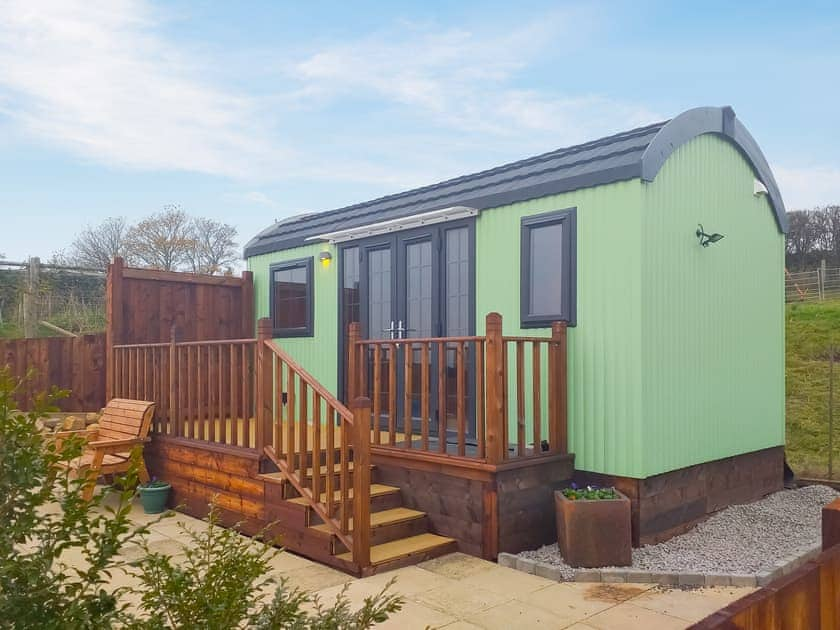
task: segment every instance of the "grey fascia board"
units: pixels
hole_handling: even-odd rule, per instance
[[[652,182],[672,153],[681,146],[700,135],[710,133],[717,134],[731,142],[750,163],[760,181],[767,187],[778,228],[783,233],[787,233],[788,227],[784,204],[773,174],[762,152],[751,135],[737,118],[732,107],[702,107],[689,110],[679,115],[665,124],[643,153],[641,160],[641,177],[643,181]]]

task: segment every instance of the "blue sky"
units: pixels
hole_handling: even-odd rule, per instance
[[[406,2],[177,2],[62,0],[0,0],[0,251],[13,260],[36,254],[44,258],[68,244],[76,232],[109,216],[142,217],[172,203],[238,226],[241,244],[277,218],[306,211],[328,209],[452,177],[665,118],[697,105],[732,105],[766,152],[789,209],[840,202],[840,8],[834,3],[634,2],[500,2],[496,3]]]

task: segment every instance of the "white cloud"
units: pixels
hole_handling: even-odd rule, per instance
[[[200,59],[161,35],[161,10],[143,0],[8,0],[0,3],[0,120],[39,140],[104,164],[148,170],[181,170],[265,181],[311,180],[375,185],[382,190],[394,190],[493,165],[497,159],[516,158],[589,139],[660,118],[643,107],[603,95],[529,89],[523,75],[537,60],[566,57],[573,64],[576,43],[599,21],[590,11],[565,8],[497,32],[405,23],[350,41],[314,46],[294,61],[284,49],[254,51],[257,66],[242,63],[235,88],[205,78],[221,74],[205,70],[225,63],[224,53],[205,41]],[[272,86],[265,70],[271,58],[283,71]],[[245,201],[268,207],[274,201],[253,191]],[[261,83],[248,94],[249,71]],[[562,85],[558,77],[549,77],[548,84]],[[267,122],[271,120],[284,127],[280,131]]]
[[[291,96],[299,102],[318,102],[325,104],[361,98],[409,108],[424,115],[433,123],[465,133],[490,134],[488,139],[513,137],[526,133],[551,132],[559,146],[656,120],[661,117],[644,107],[597,94],[573,95],[524,89],[514,86],[519,73],[549,48],[557,54],[558,41],[570,46],[588,30],[594,18],[581,10],[561,10],[500,34],[470,32],[463,29],[435,30],[428,27],[405,26],[398,31],[327,47],[287,67],[288,75],[301,84]],[[550,83],[557,84],[556,77],[550,77]]]
[[[25,131],[47,141],[103,162],[146,169],[183,170],[243,177],[281,159],[283,152],[262,140],[259,130],[248,125],[254,119],[255,103],[246,97],[235,96],[195,80],[196,69],[188,58],[155,34],[156,17],[143,2],[130,0],[60,0],[37,2],[13,0],[0,4],[0,111]]]
[[[783,199],[788,210],[808,209],[818,206],[832,204],[840,204],[840,167],[825,165],[816,165],[811,167],[791,166],[778,166],[773,169]]]

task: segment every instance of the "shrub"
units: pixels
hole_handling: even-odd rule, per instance
[[[58,444],[40,431],[37,421],[50,411],[53,399],[66,393],[55,390],[36,399],[32,413],[16,411],[15,396],[22,390],[20,381],[11,377],[8,368],[0,368],[0,627],[58,629],[126,627],[148,629],[310,628],[318,630],[362,630],[381,622],[402,606],[402,598],[389,593],[391,582],[376,596],[367,598],[359,611],[352,611],[344,591],[330,607],[312,596],[266,576],[277,549],[240,535],[237,530],[219,527],[217,509],[211,504],[208,526],[202,533],[189,533],[190,544],[183,546],[185,559],[177,561],[148,547],[145,537],[149,526],[134,526],[128,517],[137,482],[136,463],[117,482],[121,488],[115,508],[103,505],[104,491],[89,501],[81,499],[84,479],[73,479],[62,464],[71,462],[83,452],[83,439],[72,437]],[[136,576],[141,587],[107,588],[115,570],[126,570]],[[119,554],[130,541],[139,543],[145,554],[130,564]],[[140,597],[137,609],[129,609],[128,596]],[[69,554],[76,557],[71,564],[61,560]]]

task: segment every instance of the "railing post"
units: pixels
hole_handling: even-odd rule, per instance
[[[178,389],[177,385],[178,375],[176,337],[176,327],[173,323],[170,328],[170,337],[168,349],[169,357],[168,380],[168,428],[166,432],[169,435],[179,435],[180,425],[178,402]]]
[[[359,385],[358,362],[357,356],[359,351],[357,344],[361,337],[361,327],[359,322],[350,322],[348,329],[348,334],[347,339],[348,347],[347,354],[346,375],[347,383],[346,400],[351,401],[363,393],[359,391]]]
[[[257,323],[256,365],[255,410],[256,419],[255,436],[255,446],[258,451],[262,451],[266,445],[266,440],[270,437],[273,441],[273,432],[271,427],[273,392],[272,382],[273,378],[272,354],[266,344],[272,337],[272,320],[268,318],[260,318]]]
[[[496,464],[502,461],[505,457],[507,446],[504,439],[505,433],[504,421],[505,387],[504,344],[502,326],[502,316],[498,313],[492,312],[487,315],[485,327],[486,333],[485,383],[486,393],[485,417],[486,427],[485,431],[487,444],[486,449],[488,462]]]
[[[365,397],[357,397],[352,402],[350,407],[353,413],[353,441],[352,445],[354,466],[353,473],[353,515],[354,521],[352,538],[353,546],[352,554],[354,563],[362,569],[370,566],[370,441],[371,419],[370,411],[371,401]]]
[[[549,346],[549,405],[549,451],[556,453],[568,453],[567,422],[568,401],[567,394],[567,323],[561,321],[552,323],[552,334]]]

